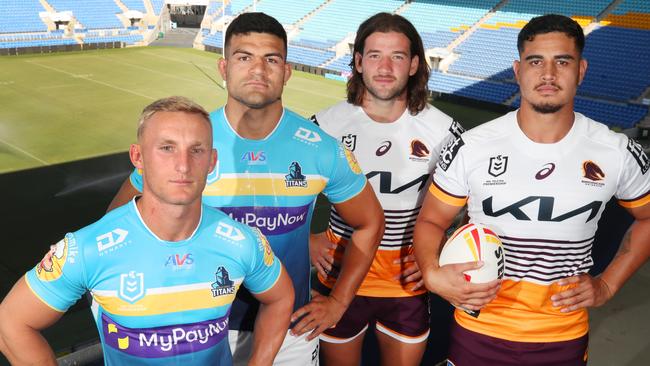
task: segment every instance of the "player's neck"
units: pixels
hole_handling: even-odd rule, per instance
[[[406,92],[402,93],[404,94],[390,100],[381,100],[374,97],[368,93],[365,94],[363,101],[362,107],[365,113],[374,121],[380,123],[391,123],[397,121],[405,112],[407,106],[406,99]]]
[[[175,205],[162,202],[151,195],[144,194],[141,198],[136,201],[136,206],[145,225],[159,238],[163,240],[172,242],[185,240],[191,236],[194,232],[199,224],[201,213],[201,202],[200,198],[187,205]]]
[[[256,109],[248,107],[233,99],[229,99],[225,108],[225,112],[228,122],[238,135],[245,138],[257,140],[266,138],[275,128],[279,122],[283,112],[283,108],[281,99],[263,108]]]
[[[517,113],[517,121],[519,126],[525,135],[531,140],[537,143],[554,143],[558,142],[564,138],[572,128],[574,122],[575,116],[572,103],[566,105],[561,109],[554,113],[540,113],[536,111],[528,104],[522,101],[521,107]]]

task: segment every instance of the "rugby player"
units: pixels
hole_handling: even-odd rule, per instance
[[[292,328],[275,360],[276,365],[308,365],[318,363],[318,335],[338,321],[353,298],[370,265],[383,231],[383,214],[381,207],[353,155],[337,141],[307,120],[283,107],[281,98],[284,85],[291,77],[291,66],[286,62],[287,46],[286,32],[278,21],[264,13],[245,13],[234,19],[226,31],[224,59],[219,61],[219,70],[227,84],[228,97],[226,106],[211,113],[215,147],[220,157],[218,167],[208,177],[208,184],[203,193],[203,201],[210,206],[217,207],[238,221],[257,227],[267,236],[276,255],[285,265],[294,285],[295,301]],[[355,231],[347,248],[339,280],[329,296],[316,296],[310,300],[309,230],[315,199],[322,191]],[[230,340],[235,364],[244,364],[250,356],[251,336],[259,303],[247,291],[239,291],[230,318],[231,333]],[[137,193],[142,184],[141,177],[136,170],[118,193],[115,202],[122,202]]]
[[[587,69],[587,61],[582,56],[585,39],[580,25],[572,19],[558,15],[546,15],[532,19],[518,34],[519,59],[512,64],[521,94],[521,105],[519,109],[467,132],[443,149],[433,181],[416,224],[415,237],[416,256],[427,288],[447,299],[450,303],[469,310],[481,310],[476,317],[456,309],[449,354],[449,365],[583,365],[587,364],[588,328],[587,308],[604,305],[647,259],[650,252],[650,180],[647,173],[650,163],[641,146],[633,140],[574,111],[574,97]],[[437,266],[441,237],[454,216],[466,203],[470,222],[486,224],[502,238],[506,255],[506,272],[500,287],[494,283],[479,285],[466,283],[461,274],[473,264]],[[587,273],[593,264],[591,252],[598,221],[608,201],[612,196],[635,217],[635,222],[625,236],[615,257],[601,275],[595,277]]]
[[[402,16],[388,13],[378,13],[362,23],[357,31],[351,65],[352,75],[347,84],[347,100],[316,114],[312,119],[326,132],[345,143],[355,154],[363,171],[372,185],[383,207],[385,218],[385,232],[370,269],[350,307],[334,328],[326,330],[320,337],[322,358],[327,365],[359,365],[364,336],[369,325],[375,328],[383,365],[419,365],[425,349],[429,332],[428,294],[420,282],[421,276],[414,258],[412,244],[413,228],[440,150],[447,141],[461,135],[462,127],[451,118],[427,103],[429,67],[426,61],[422,41],[414,26]],[[335,285],[342,252],[348,243],[353,229],[333,206],[331,212],[328,231],[312,236],[312,262],[319,271],[319,283],[314,287],[326,294]]]
[[[171,97],[156,101],[144,109],[139,120],[138,141],[129,150],[132,163],[142,172],[145,182],[141,196],[112,211],[95,223],[67,235],[50,249],[45,258],[17,282],[0,306],[0,349],[12,364],[55,365],[54,353],[38,331],[56,322],[87,290],[92,294],[105,365],[231,364],[231,356],[227,340],[228,316],[238,288],[243,284],[262,304],[258,318],[251,364],[270,365],[281,344],[290,322],[293,300],[292,284],[289,277],[262,234],[232,219],[220,211],[202,204],[201,196],[208,174],[216,165],[216,153],[212,147],[212,129],[208,113],[200,106],[183,97]]]

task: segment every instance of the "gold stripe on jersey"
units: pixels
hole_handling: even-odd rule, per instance
[[[111,295],[107,293],[93,293],[93,299],[104,309],[111,314],[125,316],[132,316],[137,312],[137,316],[155,315],[166,314],[176,312],[205,309],[227,305],[234,301],[235,295],[239,287],[239,283],[234,285],[235,288],[232,294],[224,295],[213,297],[210,284],[208,283],[205,288],[171,292],[157,292],[153,294],[148,293],[142,298],[135,303],[131,304],[121,299],[115,295]]]
[[[465,205],[467,201],[467,196],[456,196],[449,193],[445,191],[437,185],[434,180],[429,188],[429,192],[434,196],[443,202],[453,206],[461,207]]]
[[[481,310],[478,319],[460,310],[455,311],[456,321],[463,327],[472,331],[490,336],[512,341],[525,342],[555,342],[571,340],[585,335],[588,331],[588,315],[586,309],[582,309],[567,313],[562,313],[558,307],[553,307],[550,296],[568,289],[572,286],[541,285],[523,281],[504,280],[496,298]]]
[[[625,208],[635,208],[643,206],[649,203],[650,203],[650,191],[639,197],[628,200],[620,200],[618,201],[621,206]]]
[[[399,277],[401,273],[405,268],[405,264],[399,262],[400,258],[413,253],[413,246],[405,246],[395,250],[390,249],[386,250],[378,249],[376,253],[370,268],[359,289],[356,295],[371,297],[409,297],[418,295],[427,292],[423,289],[412,291],[412,289],[417,283],[415,282],[404,284],[400,282]],[[337,244],[337,248],[329,251],[333,256],[336,263],[341,263],[344,249],[349,241],[338,236],[329,229],[325,232],[330,242]],[[330,274],[326,278],[319,274],[318,277],[319,281],[328,288],[332,288],[336,282],[336,278]],[[409,265],[414,263],[406,263]]]
[[[258,195],[293,196],[311,196],[319,193],[323,191],[327,182],[324,178],[306,178],[306,187],[287,187],[286,180],[281,178],[253,178],[243,176],[234,178],[221,178],[215,182],[206,186],[203,192],[204,196],[235,196]]]

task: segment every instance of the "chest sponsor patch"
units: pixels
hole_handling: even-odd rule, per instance
[[[249,226],[258,228],[264,235],[276,235],[288,233],[304,225],[307,221],[311,203],[303,206],[291,207],[267,207],[253,206],[241,207],[225,207],[219,208],[225,213],[235,220]]]

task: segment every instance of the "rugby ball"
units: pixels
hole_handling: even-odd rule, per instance
[[[484,265],[480,268],[475,270],[471,270],[464,273],[466,280],[473,283],[485,283],[493,280],[502,278],[505,271],[506,260],[502,243],[499,237],[490,229],[481,224],[475,224],[469,223],[457,229],[444,245],[439,258],[439,265],[442,266],[448,264],[483,261]]]

